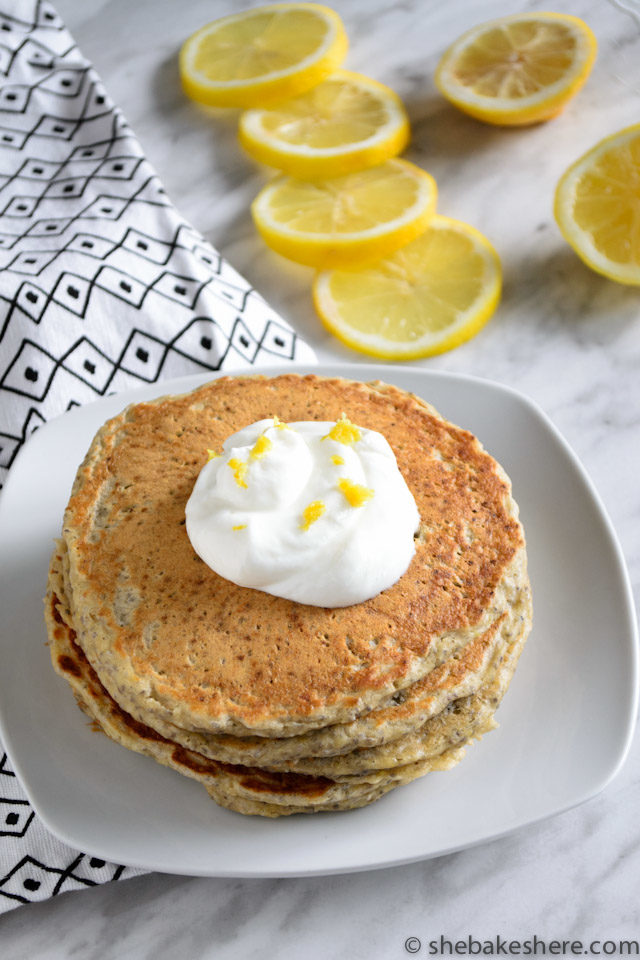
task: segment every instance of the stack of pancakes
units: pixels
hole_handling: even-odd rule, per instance
[[[420,399],[386,384],[287,375],[275,378],[221,378],[191,393],[131,406],[100,429],[79,469],[51,563],[45,608],[53,667],[69,681],[81,706],[112,739],[202,782],[219,805],[241,812],[269,816],[360,807],[420,775],[457,764],[467,744],[495,726],[494,714],[510,681],[530,627],[531,609],[524,540],[507,476],[470,433],[451,424]],[[208,452],[245,425],[276,415],[283,421],[338,420],[343,414],[360,426],[379,431],[388,439],[422,518],[410,567],[397,583],[365,603],[335,609],[306,606],[233,584],[214,573],[195,553],[186,534],[184,508]]]

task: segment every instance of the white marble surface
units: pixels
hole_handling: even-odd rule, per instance
[[[633,16],[633,0],[558,0],[552,8],[584,17],[598,35],[599,55],[589,83],[563,116],[543,126],[521,130],[492,129],[458,114],[438,96],[431,77],[443,48],[469,24],[524,8],[550,8],[538,0],[515,6],[499,0],[333,0],[352,39],[347,65],[392,85],[408,105],[414,137],[407,155],[437,177],[441,212],[471,222],[490,237],[503,259],[505,278],[504,299],[490,325],[473,341],[450,354],[422,362],[425,367],[477,374],[517,387],[538,402],[564,434],[589,471],[617,529],[638,598],[640,562],[640,290],[614,285],[585,268],[562,240],[551,213],[554,184],[567,165],[602,136],[638,121],[640,86],[640,16]],[[443,934],[453,941],[466,936],[597,940],[640,939],[640,825],[640,744],[637,737],[624,769],[602,794],[579,808],[477,848],[412,866],[338,877],[289,880],[220,880],[150,875],[20,908],[0,919],[0,955],[4,958],[217,958],[388,958],[405,956],[405,938],[419,936],[427,956],[427,942]],[[134,128],[178,207],[317,349],[320,359],[360,359],[327,336],[314,316],[309,295],[310,270],[291,265],[267,251],[253,232],[247,205],[266,177],[235,145],[235,116],[202,109],[184,99],[177,80],[176,55],[181,39],[203,23],[242,6],[228,0],[59,0],[58,9]]]

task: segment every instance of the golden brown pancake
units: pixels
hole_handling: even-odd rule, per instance
[[[447,769],[460,760],[464,752],[459,749],[446,749],[438,756],[416,763],[408,764],[391,771],[376,771],[339,780],[293,772],[274,772],[255,767],[224,763],[205,757],[162,736],[152,728],[137,721],[121,708],[105,689],[78,644],[73,630],[60,616],[57,595],[49,594],[45,608],[49,631],[52,660],[56,671],[68,680],[81,707],[110,738],[134,751],[150,757],[184,775],[203,783],[212,797],[222,805],[240,812],[254,812],[273,817],[298,812],[350,809],[370,803],[391,789],[435,769]]]
[[[507,688],[525,639],[526,631],[514,633],[500,660],[500,669],[480,693],[461,700],[430,722],[436,725],[431,748],[424,757],[418,752],[410,759],[402,748],[390,756],[389,768],[367,770],[357,775],[347,771],[336,777],[293,771],[271,771],[255,767],[224,763],[205,757],[162,736],[152,728],[137,721],[123,710],[107,692],[76,641],[75,633],[60,613],[66,608],[54,592],[47,596],[46,612],[54,668],[69,681],[80,705],[108,736],[130,749],[150,757],[184,775],[202,782],[211,796],[220,804],[238,812],[273,817],[292,814],[352,809],[372,802],[390,790],[435,770],[447,770],[464,756],[463,747],[495,726],[493,714]]]
[[[388,385],[288,375],[276,378],[221,378],[191,393],[132,406],[101,428],[78,472],[50,569],[45,611],[54,668],[70,682],[82,707],[113,740],[201,782],[217,803],[239,812],[273,817],[295,813],[350,809],[372,802],[395,787],[459,761],[467,745],[495,726],[494,713],[508,686],[530,627],[531,614],[524,539],[507,476],[471,434],[445,421],[427,403]],[[185,532],[184,507],[210,449],[219,449],[228,435],[255,421],[276,415],[282,420],[337,420],[343,414],[361,426],[381,432],[389,442],[421,515],[413,562],[397,583],[367,602],[339,609],[311,607],[231,584],[210,570],[194,552]]]
[[[273,738],[251,736],[241,737],[225,734],[206,734],[188,731],[147,714],[129,698],[127,704],[128,712],[139,722],[151,724],[162,735],[208,757],[231,763],[254,764],[272,769],[289,769],[301,758],[334,757],[342,753],[353,753],[358,748],[365,750],[405,737],[421,727],[453,701],[474,694],[499,662],[511,634],[528,630],[529,616],[528,584],[522,554],[518,554],[512,577],[514,586],[509,608],[489,629],[471,639],[460,651],[433,670],[424,678],[394,695],[379,707],[347,724],[336,724],[296,736]],[[52,559],[49,578],[50,592],[58,597],[58,608],[65,621],[73,626],[64,574],[66,551],[65,541],[60,540]]]
[[[285,763],[266,762],[252,765],[263,772],[302,773],[354,784],[354,775],[362,776],[380,770],[388,775],[392,769],[428,760],[435,761],[456,747],[460,747],[494,726],[493,715],[509,683],[529,628],[530,616],[530,594],[525,588],[509,616],[504,615],[489,667],[483,672],[474,694],[459,697],[430,719],[406,735],[371,748],[359,748],[354,741],[350,751],[336,756],[297,758]],[[77,643],[61,577],[54,562],[48,590],[47,613],[54,666],[58,672],[67,677],[84,703],[94,703],[91,712],[112,736],[110,721],[104,724],[105,714],[112,719],[115,709],[126,721],[131,731],[152,730],[151,739],[187,748],[186,754],[197,756],[201,767],[207,759],[220,760],[208,743],[201,750],[204,738],[192,735],[189,740],[179,728],[164,729],[153,728],[122,710],[104,690]],[[236,748],[234,759],[222,758],[224,768],[247,769],[252,763],[249,750],[242,750],[240,738],[234,738]],[[385,726],[385,710],[373,712],[381,715],[380,726]],[[442,670],[438,668],[432,672],[438,675]],[[423,680],[414,686],[425,686]],[[150,740],[147,734],[141,742]],[[83,678],[80,686],[76,678]]]
[[[106,690],[127,711],[133,706],[149,719],[196,733],[285,738],[356,720],[423,678],[500,620],[510,605],[514,566],[525,545],[507,477],[471,434],[445,421],[427,403],[385,384],[288,375],[276,378],[221,378],[187,395],[134,405],[105,425],[97,435],[79,471],[65,516],[63,536],[68,554],[65,581],[77,642]],[[390,443],[422,518],[413,561],[402,579],[370,601],[340,609],[309,607],[232,584],[209,569],[193,551],[184,527],[184,506],[209,449],[219,449],[228,435],[255,421],[276,415],[282,420],[337,420],[344,412],[355,424],[381,432]]]

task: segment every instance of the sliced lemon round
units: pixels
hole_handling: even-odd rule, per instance
[[[442,216],[435,216],[425,232],[391,256],[365,268],[322,272],[316,276],[313,293],[315,307],[325,326],[346,345],[362,353],[390,360],[411,360],[447,351],[470,339],[481,329],[493,313],[499,301],[501,289],[501,267],[498,255],[487,239],[470,225]]]
[[[369,78],[353,72],[338,70],[311,90],[271,108],[249,110],[242,114],[239,125],[239,142],[258,161],[276,167],[296,177],[309,179],[334,176],[356,171],[381,163],[401,152],[408,143],[410,134],[408,117],[399,97],[387,87]]]
[[[334,11],[320,4],[308,3],[275,3],[221,18],[203,27],[187,39],[180,52],[180,72],[184,90],[193,99],[209,105],[251,107],[297,95],[317,84],[337,68],[345,56],[348,43],[341,19]]]
[[[611,279],[625,284],[640,285],[640,125],[634,125],[605,138],[575,162],[561,178],[556,188],[554,211],[557,222],[564,237],[588,266]]]
[[[356,173],[318,181],[306,181],[280,176],[265,187],[253,202],[251,210],[257,228],[268,246],[285,257],[306,265],[322,268],[358,264],[385,256],[403,246],[424,230],[435,213],[437,190],[434,178],[413,164],[400,159],[391,159],[382,164]]]
[[[441,93],[461,110],[480,120],[499,125],[521,125],[539,122],[555,116],[585,83],[594,61],[597,47],[595,36],[587,25],[577,17],[563,14],[533,12],[503,17],[477,26],[464,34],[446,51],[437,68],[435,82]]]

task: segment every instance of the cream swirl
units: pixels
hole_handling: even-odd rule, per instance
[[[214,454],[200,472],[186,507],[186,529],[195,552],[217,573],[232,582],[305,604],[327,607],[345,607],[369,599],[396,582],[408,568],[414,552],[414,535],[419,523],[418,510],[386,439],[379,432],[357,427],[344,418],[337,422],[304,421],[286,424],[270,419],[259,421],[228,437],[220,454]]]

